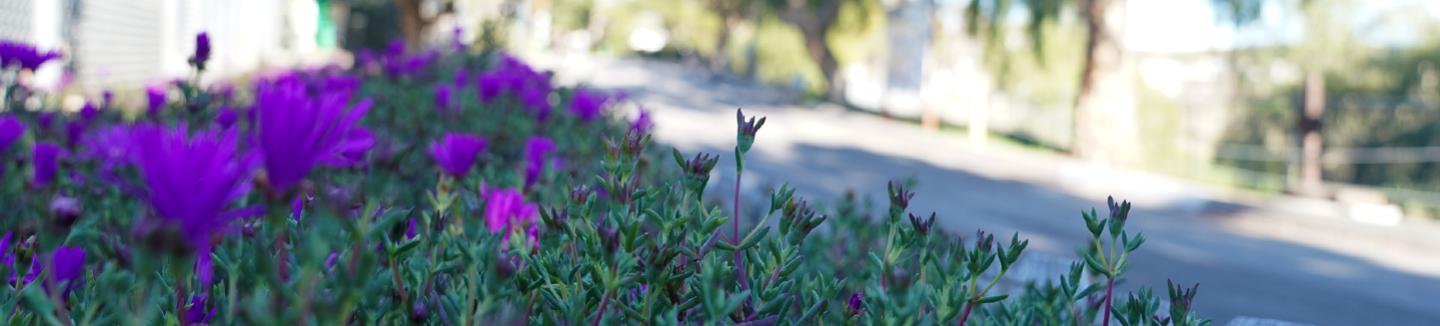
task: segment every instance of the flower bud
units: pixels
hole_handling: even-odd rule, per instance
[[[977,230],[977,237],[975,241],[976,250],[979,250],[987,253],[991,251],[993,242],[993,235],[988,234],[982,230]]]
[[[570,198],[572,203],[579,204],[585,203],[590,197],[594,193],[588,185],[582,185],[578,185],[572,188],[570,192]]]
[[[76,198],[61,195],[52,199],[49,205],[49,211],[53,222],[64,228],[68,228],[74,224],[79,218],[82,212],[80,202]]]
[[[929,234],[932,229],[937,216],[936,212],[932,212],[928,219],[917,216],[909,213],[908,218],[915,230],[922,236]]]
[[[846,303],[846,310],[850,317],[855,317],[861,315],[864,311],[864,303],[863,299],[859,293],[852,293]]]
[[[761,116],[757,121],[755,117],[751,117],[747,120],[741,109],[737,109],[737,150],[742,154],[748,152],[753,145],[754,139],[760,128],[764,125],[766,118]]]

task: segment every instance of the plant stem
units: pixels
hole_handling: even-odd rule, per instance
[[[1112,302],[1113,286],[1113,278],[1107,278],[1106,289],[1106,293],[1104,299],[1104,307],[1103,318],[1102,326],[1108,326],[1110,321],[1111,306]]]
[[[740,189],[743,170],[738,167],[742,165],[738,160],[743,158],[737,155],[737,172],[735,180],[734,199],[732,227],[732,244],[737,247],[734,253],[734,259],[736,263],[736,276],[741,286],[741,290],[749,290],[750,286],[748,278],[746,275],[744,261],[742,251],[737,248],[740,246],[739,228],[741,197]]]
[[[596,317],[592,321],[591,326],[599,326],[606,312],[607,307],[610,299],[611,293],[610,291],[607,291],[603,297],[598,310]]]
[[[960,318],[956,326],[964,326],[971,312],[974,305],[971,301],[975,301],[973,300],[967,301],[964,307]]]
[[[407,292],[399,271],[395,263],[396,257],[389,257],[387,263],[392,273],[392,279],[397,292],[404,303],[408,304],[409,301]]]

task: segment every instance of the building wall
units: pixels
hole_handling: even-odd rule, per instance
[[[192,73],[186,61],[193,51],[195,35],[204,30],[211,34],[213,55],[204,78],[213,81],[242,75],[266,68],[318,61],[328,53],[316,46],[315,27],[320,12],[315,0],[33,0],[0,0],[0,38],[29,42],[45,49],[60,49],[66,56],[64,63],[45,66],[34,81],[38,87],[59,87],[67,74],[73,85],[91,91],[106,88],[137,88],[146,84],[188,77]]]

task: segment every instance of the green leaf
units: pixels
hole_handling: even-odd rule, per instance
[[[1108,276],[1109,272],[1099,260],[1093,255],[1084,255],[1083,258],[1086,265],[1093,272],[1104,274]]]
[[[750,248],[755,246],[771,229],[767,226],[760,228],[754,233],[744,239],[741,244],[740,247],[741,250],[746,250]]]
[[[984,304],[998,302],[1004,300],[1008,298],[1008,294],[1000,294],[1002,295],[991,296],[979,299],[976,304]]]

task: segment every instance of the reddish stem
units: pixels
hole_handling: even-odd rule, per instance
[[[734,193],[734,199],[732,227],[732,244],[737,248],[734,253],[734,259],[736,263],[736,276],[739,280],[741,286],[741,290],[748,290],[750,287],[749,281],[745,274],[745,267],[742,253],[739,248],[741,240],[739,236],[740,204],[741,200],[740,195],[740,191],[742,170],[737,169],[736,179]]]
[[[1111,308],[1113,289],[1113,278],[1108,278],[1106,286],[1106,293],[1104,299],[1104,307],[1103,318],[1102,326],[1108,326],[1110,321]]]
[[[598,311],[597,315],[590,325],[595,326],[600,325],[607,308],[610,298],[610,294],[608,291],[602,298]]]
[[[393,284],[394,282],[395,289],[402,301],[407,304],[409,303],[408,293],[395,262],[396,258],[394,257],[387,257],[387,264],[391,271]]]
[[[964,326],[968,318],[972,311],[973,305],[972,303],[967,301],[964,307],[960,318],[956,326]]]

